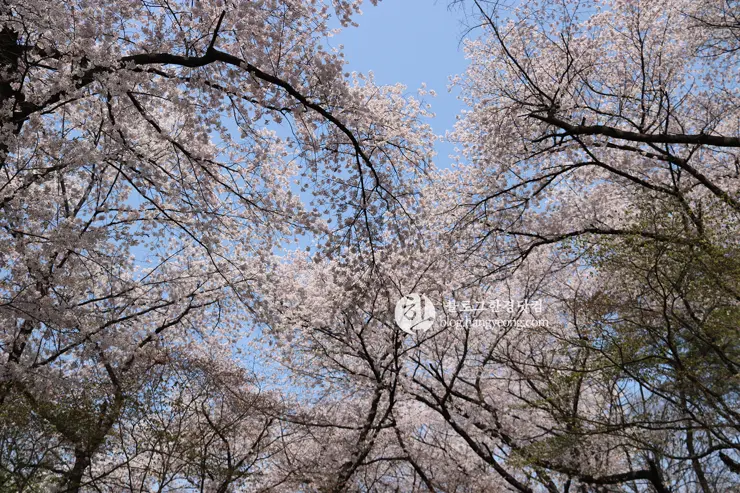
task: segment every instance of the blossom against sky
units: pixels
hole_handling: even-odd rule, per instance
[[[413,93],[425,83],[427,88],[436,92],[437,96],[429,99],[436,117],[432,123],[433,130],[440,135],[451,129],[462,106],[456,97],[456,90],[448,91],[450,77],[463,72],[466,64],[461,41],[466,30],[463,15],[459,8],[450,8],[448,2],[431,0],[380,1],[376,7],[367,2],[363,8],[363,15],[356,18],[359,26],[346,28],[335,39],[336,45],[343,44],[349,70],[365,73],[372,71],[378,84],[390,84],[401,83],[407,86],[409,93]],[[452,145],[437,143],[437,166],[446,167],[449,163],[448,155],[454,150]]]

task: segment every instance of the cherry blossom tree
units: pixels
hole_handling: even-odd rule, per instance
[[[732,7],[722,3],[544,2],[526,3],[510,10],[492,2],[472,3],[481,34],[467,43],[471,68],[457,79],[469,108],[452,136],[463,149],[459,165],[424,187],[414,227],[422,231],[421,239],[403,229],[396,249],[379,252],[380,268],[361,253],[332,262],[306,265],[314,288],[277,317],[289,347],[286,364],[300,379],[309,375],[322,403],[335,398],[340,385],[342,402],[361,403],[366,427],[345,430],[346,417],[313,427],[330,429],[333,444],[338,433],[353,438],[338,455],[354,459],[343,463],[332,448],[333,471],[354,467],[353,484],[333,475],[326,490],[368,490],[382,480],[368,469],[380,461],[410,469],[403,490],[460,491],[726,491],[738,486],[737,347],[737,188],[736,41]],[[438,309],[447,300],[541,298],[548,325],[494,329],[459,313],[417,339],[400,332],[391,319],[393,300],[413,291],[431,294]],[[491,316],[527,320],[535,314],[503,312]]]
[[[241,488],[285,488],[291,471],[281,475],[275,444],[290,442],[279,424],[281,401],[262,394],[260,379],[245,374],[238,353],[243,335],[256,330],[261,287],[269,283],[273,249],[309,232],[327,237],[327,250],[355,245],[373,249],[379,225],[410,213],[412,177],[426,167],[432,136],[422,120],[426,111],[422,101],[405,97],[403,87],[378,87],[371,78],[346,74],[341,50],[328,48],[331,35],[360,11],[356,2],[339,0],[330,2],[6,2],[0,7],[1,109],[0,261],[2,306],[0,409],[2,432],[1,471],[2,489],[59,491],[186,488],[221,492]],[[298,192],[308,186],[313,205],[304,204]],[[342,219],[335,227],[326,220],[330,213]]]
[[[463,428],[473,450],[489,462],[497,459],[531,467],[527,481],[508,472],[513,489],[560,491],[571,487],[663,491],[725,491],[737,484],[737,305],[737,242],[734,238],[738,219],[737,32],[736,7],[726,2],[575,2],[541,1],[508,7],[492,2],[471,3],[483,34],[466,45],[472,64],[458,82],[470,107],[453,134],[464,149],[457,188],[467,190],[457,201],[461,216],[455,227],[465,264],[483,284],[498,283],[535,264],[557,266],[545,292],[550,308],[559,313],[549,337],[539,330],[534,341],[520,340],[493,353],[508,374],[504,385],[518,384],[513,394],[531,413],[517,414],[523,422],[541,420],[529,440],[506,428],[499,408],[469,390],[458,398],[477,407],[461,415],[479,420],[475,435]],[[442,387],[454,396],[454,385]],[[498,452],[486,440],[497,442]]]
[[[347,73],[341,48],[332,48],[332,34],[353,24],[361,6],[354,0],[111,1],[7,2],[0,6],[0,297],[0,489],[11,491],[211,491],[656,492],[731,491],[740,484],[738,393],[739,214],[738,11],[724,0],[619,2],[540,0],[512,5],[479,0],[466,3],[474,28],[465,43],[470,68],[453,79],[468,107],[448,137],[460,148],[455,166],[434,168],[429,108],[423,90],[411,97],[404,86],[378,86],[370,75]],[[437,311],[427,330],[404,330],[394,316],[397,302],[412,293],[424,294]]]

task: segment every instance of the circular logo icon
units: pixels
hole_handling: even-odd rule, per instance
[[[412,293],[403,297],[396,303],[395,310],[395,320],[398,326],[405,332],[412,335],[416,333],[424,332],[430,328],[434,322],[436,315],[435,307],[429,299],[423,294]]]

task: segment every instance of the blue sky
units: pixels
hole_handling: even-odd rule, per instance
[[[448,9],[448,0],[385,0],[374,6],[369,2],[363,3],[363,15],[355,18],[360,27],[346,29],[333,39],[332,45],[343,44],[349,70],[366,73],[372,71],[378,84],[404,83],[412,95],[424,83],[437,92],[437,97],[428,99],[436,116],[432,123],[435,133],[440,134],[451,128],[462,106],[454,93],[448,93],[449,77],[464,72],[466,64],[460,41],[465,30],[462,22],[464,18],[459,9]],[[442,144],[437,146],[437,167],[448,167],[453,146]]]

